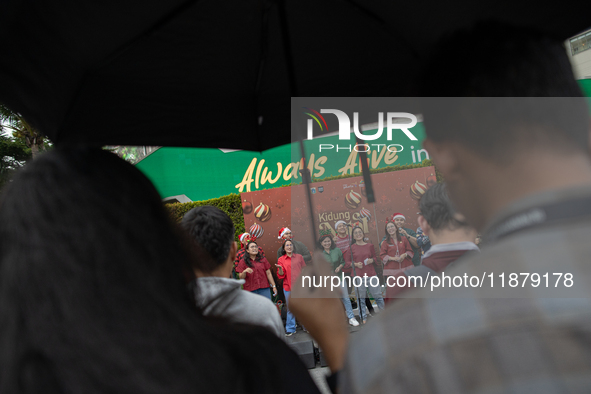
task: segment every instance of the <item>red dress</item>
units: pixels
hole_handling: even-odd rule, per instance
[[[413,266],[412,258],[414,255],[410,244],[406,237],[401,237],[401,239],[398,243],[395,238],[392,238],[393,244],[389,244],[387,239],[383,241],[380,250],[380,260],[384,265],[384,270],[393,270]],[[407,253],[407,257],[400,263],[393,260],[386,261],[387,257],[389,256],[393,257],[403,255],[401,254]]]
[[[348,272],[352,272],[352,267],[351,250],[353,253],[353,262],[363,262],[367,259],[370,258],[374,260],[372,264],[365,265],[361,268],[355,267],[355,276],[359,276],[363,277],[366,273],[368,277],[377,276],[375,269],[375,264],[380,263],[376,257],[374,245],[370,243],[366,243],[365,245],[359,245],[355,244],[351,245],[351,248],[346,250],[346,253],[344,253],[345,264],[344,271]]]

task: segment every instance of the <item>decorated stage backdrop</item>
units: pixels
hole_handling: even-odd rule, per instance
[[[387,218],[395,212],[400,212],[406,216],[406,228],[417,229],[418,200],[427,189],[436,182],[434,167],[424,167],[415,169],[377,174],[371,175],[376,203],[367,203],[365,187],[362,176],[323,182],[316,182],[310,185],[315,224],[319,227],[317,234],[322,229],[336,233],[335,224],[340,219],[351,225],[359,224],[364,230],[368,241],[375,245],[377,254],[379,242],[383,238]],[[291,229],[295,239],[304,243],[313,254],[315,246],[312,236],[310,215],[305,185],[293,186],[245,193],[241,194],[246,229],[257,237],[257,242],[264,250],[273,268],[276,261],[276,254],[282,242],[278,238],[279,228],[286,226]]]

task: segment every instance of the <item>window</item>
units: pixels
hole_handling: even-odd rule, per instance
[[[586,33],[585,33],[571,39],[570,38],[571,53],[573,56],[579,53],[591,48],[591,31]]]

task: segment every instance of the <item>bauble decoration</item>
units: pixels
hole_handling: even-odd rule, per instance
[[[254,214],[256,219],[262,222],[268,221],[271,217],[271,210],[269,206],[261,202],[256,208],[255,207]]]
[[[245,200],[244,200],[242,204],[242,209],[244,214],[249,214],[252,212],[253,208],[252,203]]]
[[[431,174],[431,175],[427,177],[426,182],[427,187],[429,188],[436,184],[437,183],[437,179],[435,175]]]
[[[258,224],[255,223],[250,227],[249,232],[251,234],[251,238],[254,240],[262,237],[264,233],[264,230],[262,226]]]
[[[361,217],[366,218],[369,220],[371,220],[371,214],[370,210],[366,209],[367,208],[362,208],[359,213]]]
[[[426,192],[427,188],[426,186],[418,181],[416,181],[410,188],[410,194],[413,199],[418,200],[422,197],[422,195]]]
[[[352,210],[357,208],[360,204],[362,200],[361,194],[358,193],[354,191],[351,191],[345,195],[345,203],[346,207]]]

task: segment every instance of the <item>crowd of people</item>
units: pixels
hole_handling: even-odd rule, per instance
[[[222,393],[318,393],[318,389],[294,351],[284,341],[296,330],[296,317],[323,350],[332,374],[327,379],[333,393],[443,392],[590,392],[591,365],[588,361],[591,305],[588,301],[591,216],[591,172],[589,114],[561,44],[536,32],[498,24],[485,24],[447,38],[433,54],[425,81],[424,97],[517,96],[570,97],[566,105],[554,100],[551,107],[525,100],[477,104],[467,101],[449,107],[424,103],[427,140],[423,143],[447,182],[429,187],[419,202],[418,230],[405,228],[405,217],[397,212],[385,223],[385,237],[377,248],[368,241],[362,227],[336,222],[336,234],[321,233],[316,254],[294,239],[289,228],[280,228],[276,269],[289,310],[285,329],[271,297],[279,294],[271,265],[250,234],[239,235],[243,247],[238,251],[233,221],[216,207],[197,207],[185,214],[180,226],[171,221],[153,185],[139,170],[109,152],[93,148],[59,147],[28,163],[3,192],[0,201],[0,393],[100,393],[104,392],[179,393],[198,391]],[[439,289],[435,292],[417,288],[416,279],[386,294],[387,307],[379,284],[356,287],[361,322],[368,323],[367,295],[374,299],[381,314],[351,338],[347,325],[357,325],[347,288],[305,288],[296,281],[298,275],[364,276],[415,277],[467,271],[480,275],[489,272],[567,272],[575,277],[571,297],[532,297],[525,285],[514,298],[489,297],[479,288]],[[479,231],[487,247],[481,249],[475,243]],[[514,146],[506,146],[509,135]]]
[[[371,243],[359,223],[351,224],[339,219],[335,224],[336,233],[322,228],[316,248],[309,248],[303,243],[293,239],[291,230],[287,227],[280,228],[278,239],[283,242],[277,252],[276,276],[282,281],[284,299],[287,306],[286,337],[296,333],[297,321],[289,309],[289,300],[292,284],[299,276],[304,266],[312,261],[311,249],[317,249],[329,264],[334,274],[340,277],[343,304],[349,325],[356,327],[360,324],[354,314],[351,298],[361,306],[359,316],[363,323],[367,323],[367,317],[376,313],[370,300],[374,299],[379,312],[385,308],[385,303],[395,297],[394,289],[383,291],[384,281],[383,276],[395,276],[411,267],[415,267],[414,260],[416,250],[419,257],[431,247],[431,242],[420,226],[416,233],[412,230],[404,227],[406,219],[402,213],[395,213],[386,220],[385,235],[379,247],[379,259],[376,247]],[[256,238],[247,232],[237,236],[242,246],[235,255],[233,276],[243,281],[243,289],[264,296],[270,300],[278,299],[277,289],[271,271],[271,266],[265,257],[265,251],[256,244]],[[369,277],[370,282],[365,281],[352,292],[351,280],[355,277]],[[373,285],[364,285],[371,282],[372,278],[377,278]]]

